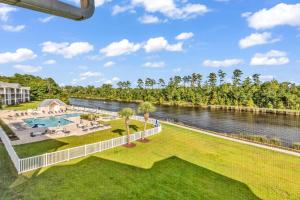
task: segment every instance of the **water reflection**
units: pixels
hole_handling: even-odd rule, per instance
[[[300,117],[295,116],[291,116],[268,114],[259,114],[244,112],[220,111],[195,108],[183,108],[177,107],[157,106],[157,111],[152,116],[159,119],[170,120],[183,123],[194,127],[223,133],[238,134],[264,135],[273,138],[280,138],[284,145],[289,145],[300,141]],[[94,108],[98,108],[113,111],[118,111],[122,108],[126,107],[137,108],[138,104],[132,103],[126,103],[110,101],[90,100],[70,99],[70,103],[74,105],[83,106]]]

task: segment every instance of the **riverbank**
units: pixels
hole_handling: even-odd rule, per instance
[[[237,135],[224,134],[206,130],[201,130],[194,127],[188,126],[183,124],[179,124],[171,122],[165,121],[161,121],[166,124],[167,124],[186,129],[211,136],[228,140],[239,143],[257,147],[274,151],[291,155],[300,157],[300,150],[292,148],[288,148],[283,146],[275,145],[273,145],[266,143],[259,142],[251,140],[248,140],[244,138],[240,137]]]
[[[20,176],[14,174],[5,150],[0,146],[0,169],[0,179],[5,181],[0,182],[0,199],[16,199],[20,197],[24,199],[56,199],[58,194],[62,199],[106,199],[113,193],[112,199],[155,199],[159,200],[168,199],[193,199],[252,200],[264,199],[269,200],[294,200],[300,197],[300,181],[299,157],[284,154],[215,137],[172,125],[164,124],[162,133],[150,138],[150,142],[146,144],[137,142],[137,147],[130,149],[122,147],[95,154],[87,158],[83,158],[63,163]]]
[[[256,114],[266,114],[285,115],[296,116],[300,116],[300,111],[296,110],[282,109],[259,108],[255,107],[233,106],[221,105],[198,105],[186,102],[151,102],[156,105],[175,107],[190,108],[199,108],[213,110],[220,110],[236,112],[250,112]],[[139,100],[132,100],[128,101],[119,99],[113,99],[115,100],[110,99],[98,98],[91,98],[85,97],[87,98],[70,97],[74,99],[91,100],[96,100],[121,102],[122,103],[140,103],[143,101]]]

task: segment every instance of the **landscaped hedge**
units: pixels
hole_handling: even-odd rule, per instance
[[[95,120],[99,117],[98,116],[93,114],[83,114],[79,116],[81,117],[80,118],[84,120],[94,121]]]

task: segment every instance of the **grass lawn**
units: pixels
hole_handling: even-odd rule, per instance
[[[216,138],[173,126],[164,124],[162,133],[152,137],[150,143],[143,144],[138,143],[137,147],[130,149],[122,147],[95,154],[87,158],[78,159],[18,176],[14,174],[12,167],[2,146],[0,146],[0,199],[137,199],[154,199],[163,200],[168,199],[239,200],[261,199],[278,200],[300,200],[300,158],[271,151]]]
[[[108,123],[113,128],[81,136],[73,136],[61,138],[53,140],[54,139],[34,143],[15,146],[15,149],[19,157],[27,157],[55,151],[74,147],[106,140],[113,138],[122,136],[126,134],[125,124],[123,119],[118,119],[120,120],[115,120]],[[143,122],[138,121],[134,120],[131,120],[130,130],[132,134],[133,133],[144,130],[144,126]],[[147,128],[152,128],[153,126],[149,124]]]
[[[17,105],[7,106],[3,109],[7,110],[11,110],[22,111],[30,109],[36,109],[38,106],[40,102],[41,101],[31,101],[31,102],[19,104]]]

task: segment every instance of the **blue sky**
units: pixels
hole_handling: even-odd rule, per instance
[[[256,73],[260,73],[265,81],[274,78],[284,81],[300,82],[300,2],[293,0],[281,1],[275,0],[158,0],[97,0],[97,8],[94,15],[91,19],[79,22],[61,18],[19,8],[0,5],[0,75],[11,75],[15,73],[27,73],[44,77],[52,77],[61,85],[94,85],[98,86],[104,83],[115,83],[120,80],[129,80],[135,83],[138,78],[168,78],[175,75],[186,75],[195,72],[206,76],[211,72],[216,72],[220,69],[224,70],[230,79],[233,69],[240,68],[246,76]],[[76,0],[64,0],[76,4]]]

